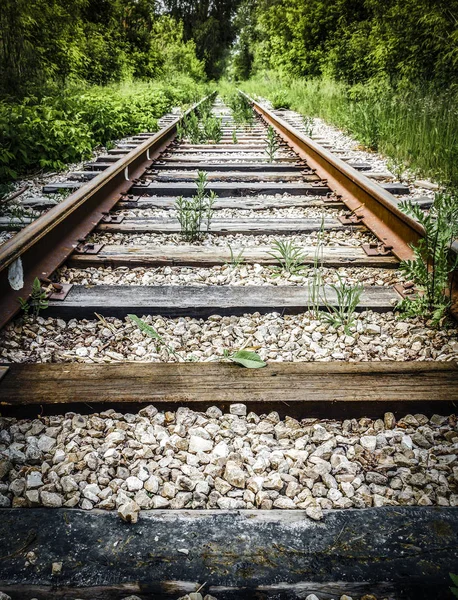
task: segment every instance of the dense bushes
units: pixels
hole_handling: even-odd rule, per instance
[[[431,177],[448,186],[458,188],[458,93],[452,90],[438,91],[423,84],[411,84],[395,89],[385,82],[379,81],[352,86],[322,78],[308,80],[280,77],[270,72],[246,82],[242,86],[248,93],[261,95],[278,103],[279,89],[284,103],[305,115],[318,116],[349,132],[368,148],[379,150],[421,175]]]
[[[25,99],[20,103],[0,103],[0,129],[2,133],[2,143],[0,147],[0,181],[6,181],[37,168],[57,170],[63,168],[66,163],[78,161],[89,157],[93,148],[118,137],[139,132],[156,130],[158,118],[174,106],[191,103],[204,95],[207,87],[183,77],[168,83],[134,83],[101,87],[90,87],[85,91],[69,91],[63,95],[43,98],[39,101],[32,98]]]

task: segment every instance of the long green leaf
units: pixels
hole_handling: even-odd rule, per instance
[[[254,369],[266,367],[267,363],[263,361],[257,353],[253,351],[243,350],[239,350],[228,356],[229,360],[233,362],[250,369]]]
[[[140,318],[133,314],[128,314],[128,317],[138,326],[141,331],[146,333],[153,338],[162,341],[161,337],[154,328],[146,323]]]

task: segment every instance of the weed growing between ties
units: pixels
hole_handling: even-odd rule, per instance
[[[227,94],[222,93],[224,100],[231,110],[233,120],[237,126],[242,126],[246,128],[250,128],[253,127],[255,119],[253,110],[248,100],[238,92],[234,92]]]
[[[8,200],[7,196],[4,198],[0,197],[0,216],[8,218],[8,227],[11,229],[20,229],[31,221],[38,217],[40,213],[24,206],[18,199]]]
[[[408,215],[418,220],[425,230],[425,235],[414,248],[415,259],[401,262],[400,268],[415,284],[420,293],[412,298],[408,296],[398,304],[400,312],[408,316],[418,316],[431,320],[434,325],[440,325],[446,316],[451,304],[451,288],[456,282],[450,282],[450,273],[458,267],[458,256],[451,251],[452,244],[458,237],[458,196],[442,192],[436,194],[433,205],[427,213],[410,201],[400,203],[399,207]]]
[[[362,284],[351,285],[346,282],[338,275],[339,282],[338,285],[332,284],[328,286],[334,293],[336,297],[336,305],[329,302],[326,296],[326,289],[323,285],[323,293],[322,297],[326,310],[321,312],[322,319],[337,328],[342,326],[346,334],[350,334],[350,328],[354,325],[355,319],[355,311],[360,301],[364,289]]]
[[[234,249],[230,246],[232,245],[228,245],[228,246],[230,253],[230,259],[229,264],[234,268],[238,267],[238,266],[244,262],[244,254],[245,248],[242,248],[238,253],[234,252]]]
[[[20,306],[26,317],[32,316],[30,317],[37,318],[40,314],[40,312],[48,307],[47,292],[42,289],[40,280],[36,277],[33,282],[32,289],[30,296],[28,299],[19,298]]]
[[[267,154],[269,162],[273,162],[275,159],[276,153],[279,148],[279,144],[273,127],[269,125],[267,133],[267,143],[265,151]]]
[[[326,322],[336,328],[343,327],[346,334],[348,334],[355,321],[355,312],[361,298],[364,288],[362,284],[351,285],[338,276],[339,283],[328,286],[335,296],[335,300],[333,303],[328,297],[324,281],[323,272],[324,219],[324,214],[321,220],[321,224],[317,239],[317,243],[314,258],[311,277],[308,283],[308,311],[314,319]],[[324,310],[320,309],[324,305]]]
[[[201,144],[209,142],[219,143],[223,137],[222,124],[222,120],[211,113],[212,103],[212,99],[208,99],[201,104],[197,110],[184,117],[181,124],[177,128],[177,136],[178,140],[187,139],[193,144]]]
[[[314,123],[314,118],[310,116],[306,115],[303,115],[302,118],[304,130],[306,136],[310,137],[313,135]]]
[[[303,269],[303,263],[305,256],[300,246],[292,240],[285,239],[287,240],[278,239],[273,242],[272,251],[267,253],[279,262],[281,270],[294,275]]]
[[[197,182],[197,191],[196,195],[190,198],[179,197],[176,202],[176,206],[182,235],[185,240],[191,242],[200,241],[206,233],[210,231],[214,208],[214,204],[217,197],[213,191],[207,193],[207,174],[199,170]]]

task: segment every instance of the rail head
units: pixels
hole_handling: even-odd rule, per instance
[[[393,195],[310,138],[305,135],[264,105],[239,90],[240,94],[251,104],[256,112],[272,125],[288,144],[306,160],[310,167],[314,168],[322,179],[326,179],[330,188],[339,195],[350,210],[361,216],[364,224],[375,233],[377,237],[393,248],[393,253],[400,259],[411,258],[413,254],[411,244],[417,242],[424,234],[424,229],[419,223],[401,211],[397,206],[398,202]]]

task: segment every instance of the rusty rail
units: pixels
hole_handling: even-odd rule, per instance
[[[413,258],[412,245],[416,245],[425,233],[421,225],[398,208],[396,198],[390,193],[326,149],[322,147],[264,106],[240,90],[240,94],[250,103],[257,114],[273,127],[276,131],[309,166],[316,171],[320,178],[327,181],[328,187],[336,193],[342,201],[375,236],[401,260]],[[458,319],[458,269],[451,274],[451,313]],[[458,239],[452,246],[451,251],[458,255]]]
[[[133,181],[145,171],[175,137],[177,124],[186,116],[209,98],[214,96],[214,92],[191,107],[180,117],[141,144],[59,204],[27,226],[0,247],[0,327],[6,324],[18,311],[20,307],[18,299],[29,295],[35,278],[46,279],[63,263],[76,247],[97,225],[103,217],[119,201],[120,195],[128,191]],[[20,289],[13,289],[10,282],[13,272],[20,275],[15,279],[24,281]]]
[[[302,133],[273,112],[244,93],[240,91],[241,95],[249,101],[255,111],[269,123],[277,132],[307,163],[322,179],[327,180],[328,187],[334,191],[351,211],[358,216],[365,225],[385,244],[392,247],[392,252],[401,260],[411,258],[413,254],[410,244],[418,242],[424,233],[422,226],[413,219],[406,215],[396,206],[397,202],[393,195]]]

